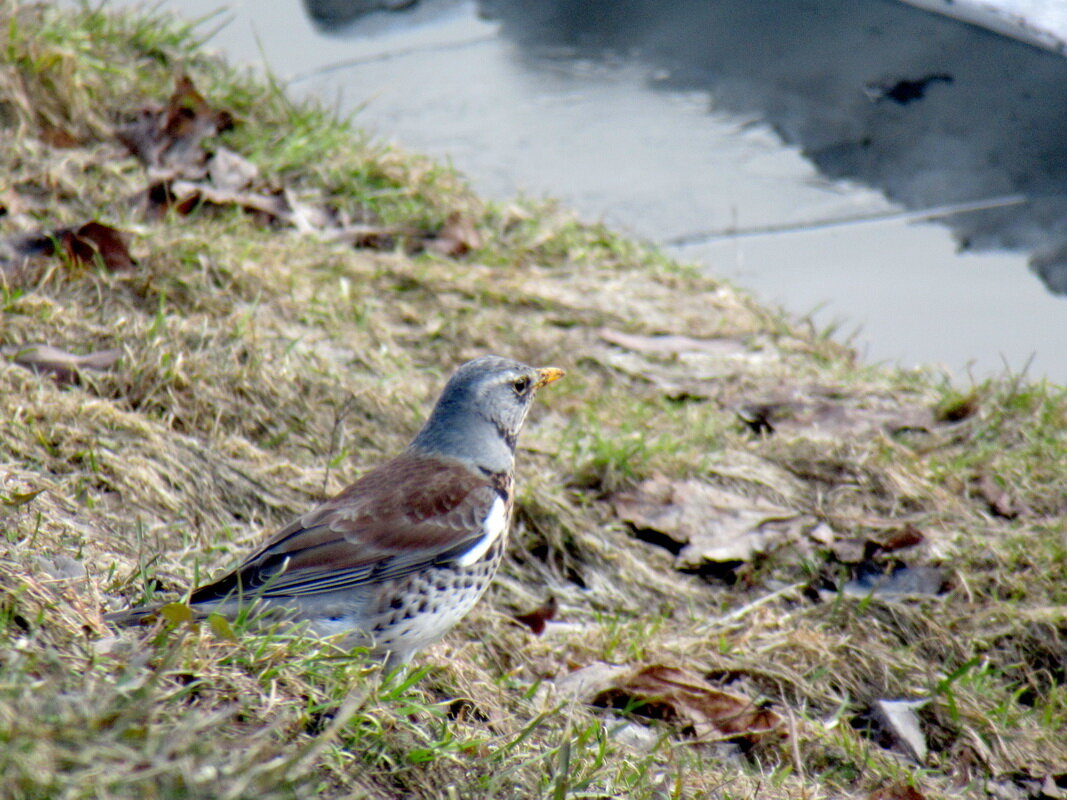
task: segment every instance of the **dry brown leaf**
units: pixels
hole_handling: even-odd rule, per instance
[[[839,562],[849,564],[858,564],[869,560],[879,555],[917,546],[925,541],[923,533],[913,525],[907,524],[901,527],[868,532],[862,537],[837,538],[825,543]]]
[[[195,207],[205,205],[224,207],[236,206],[250,212],[262,214],[270,221],[276,220],[289,222],[292,212],[285,194],[280,192],[271,194],[255,192],[243,192],[217,187],[209,183],[177,180],[168,186],[168,203],[173,205],[177,212],[183,214],[191,212]]]
[[[734,339],[725,338],[713,339],[700,339],[678,335],[657,335],[651,336],[630,334],[608,328],[602,328],[597,332],[602,340],[626,349],[645,354],[675,354],[691,352],[708,353],[715,355],[730,355],[746,353],[747,349],[742,343]]]
[[[187,76],[181,76],[176,81],[175,89],[165,108],[147,108],[142,110],[134,122],[116,130],[116,136],[148,171],[153,184],[180,178],[196,180],[205,176],[207,155],[201,141],[233,126],[233,116],[228,112],[212,108]]]
[[[640,484],[636,489],[615,495],[612,502],[620,519],[632,525],[640,538],[660,543],[677,554],[676,565],[679,569],[697,570],[706,565],[749,561],[755,556],[800,538],[807,520],[799,513],[759,498],[740,495],[694,480],[674,481],[662,476],[654,476]]]
[[[31,344],[22,346],[11,346],[0,348],[0,352],[14,363],[39,374],[50,375],[59,385],[74,385],[80,382],[80,369],[91,369],[100,371],[108,369],[115,364],[121,355],[121,351],[116,349],[103,350],[83,355],[76,355],[45,344]]]
[[[62,149],[68,149],[80,146],[82,143],[80,139],[69,131],[63,128],[57,127],[46,121],[42,121],[39,134],[42,141],[53,148]]]
[[[555,618],[558,608],[558,600],[552,595],[545,603],[532,611],[523,614],[513,615],[514,620],[529,628],[532,633],[539,636],[544,632],[547,622]]]
[[[38,496],[47,490],[42,488],[40,489],[35,489],[24,492],[13,492],[7,495],[0,495],[0,504],[9,507],[19,507],[31,502]]]
[[[609,369],[654,386],[670,399],[682,401],[702,401],[722,397],[729,376],[765,368],[767,364],[778,359],[777,355],[758,348],[751,348],[734,339],[691,339],[664,335],[664,347],[657,350],[657,337],[638,337],[634,343],[628,334],[619,334],[611,329],[602,329],[601,341],[620,343],[591,349],[585,357],[598,361]],[[640,349],[625,347],[623,342],[636,344]],[[681,347],[672,353],[666,345]],[[694,342],[703,342],[698,348]]]
[[[980,409],[980,397],[973,390],[970,394],[939,406],[935,411],[937,421],[947,423],[957,423],[974,416]]]
[[[562,680],[570,684],[571,691],[561,690],[597,706],[632,710],[635,714],[660,720],[680,728],[700,741],[731,740],[753,743],[768,737],[780,737],[785,735],[783,720],[775,711],[756,705],[750,698],[716,688],[700,675],[678,667],[657,664],[633,669],[615,667],[611,665],[591,665],[596,671],[597,680],[576,681],[574,672]]]
[[[903,783],[894,783],[879,788],[871,792],[869,796],[869,800],[925,800],[925,796],[915,788],[909,784]]]
[[[982,473],[976,483],[978,492],[988,505],[991,512],[997,516],[1007,519],[1012,519],[1029,514],[1031,510],[1014,496],[1009,490],[1001,486],[995,477],[988,473]]]
[[[407,226],[393,225],[347,224],[320,232],[319,237],[325,241],[343,242],[359,248],[387,249],[398,238],[413,238],[419,236],[419,231]]]
[[[116,229],[94,221],[90,221],[76,230],[75,235],[80,242],[89,244],[96,252],[105,266],[111,270],[130,269],[136,265],[128,250],[124,234]]]
[[[925,540],[925,536],[918,528],[911,524],[907,524],[900,528],[896,528],[878,532],[870,536],[868,540],[873,543],[883,552],[890,552],[919,545]]]
[[[111,271],[130,269],[137,264],[130,254],[123,233],[116,229],[95,221],[91,221],[76,229],[65,228],[27,238],[19,242],[16,249],[21,256],[32,256],[36,255],[51,256],[61,253],[73,263],[92,266],[99,263]]]
[[[427,249],[445,256],[454,258],[462,256],[481,247],[483,243],[483,238],[475,225],[474,221],[467,216],[459,212],[453,212],[449,217],[439,232],[425,244]]]
[[[139,199],[147,218],[157,220],[170,211],[185,215],[202,206],[238,207],[254,215],[261,223],[291,225],[301,233],[316,235],[328,241],[345,241],[361,247],[387,247],[399,236],[422,239],[426,233],[393,226],[355,225],[329,206],[300,201],[288,187],[264,184],[255,165],[232,150],[219,146],[209,155],[203,141],[233,126],[231,113],[213,108],[185,75],[179,79],[166,108],[144,108],[135,121],[115,131],[117,137],[147,170],[149,186]],[[427,246],[449,256],[461,255],[482,245],[481,237],[472,221],[458,212],[453,214]]]

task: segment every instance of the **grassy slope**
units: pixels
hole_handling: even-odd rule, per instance
[[[0,190],[14,190],[30,209],[0,220],[1,235],[99,220],[133,232],[137,271],[120,275],[58,263],[0,295],[0,346],[43,341],[78,352],[120,346],[120,366],[69,389],[0,361],[0,795],[7,797],[607,797],[857,796],[898,780],[932,796],[1067,772],[1065,465],[1067,402],[1062,389],[1010,379],[987,382],[963,398],[934,376],[863,367],[849,353],[723,285],[550,207],[486,206],[440,166],[377,146],[320,109],[290,105],[272,86],[238,75],[196,51],[187,32],[162,22],[63,15],[0,0]],[[402,683],[383,684],[375,668],[327,643],[184,627],[110,637],[101,612],[154,590],[176,596],[199,575],[229,566],[258,538],[406,443],[453,365],[487,350],[569,369],[568,379],[546,391],[523,441],[517,528],[510,559],[488,599]],[[277,181],[364,218],[436,230],[455,209],[478,221],[485,245],[461,259],[322,243],[227,210],[143,223],[126,200],[143,187],[143,174],[109,134],[115,121],[167,96],[176,72],[188,70],[202,92],[241,120],[225,141]],[[611,509],[610,494],[655,473],[704,481],[786,504],[847,537],[910,523],[927,537],[918,562],[943,565],[952,588],[942,597],[892,603],[816,593],[846,569],[820,547],[789,547],[742,569],[735,583],[673,571],[669,552],[633,538]],[[678,664],[734,682],[790,719],[791,738],[738,755],[658,725],[644,747],[631,743],[642,726],[612,712],[559,701],[546,686],[559,675],[597,661]],[[755,438],[734,412],[745,401],[786,395],[834,403],[858,419],[939,409],[945,419],[925,433],[890,436],[872,426],[781,425],[775,435]],[[863,733],[862,717],[873,699],[928,697],[922,717],[932,752],[921,767]],[[603,341],[602,327],[635,334],[677,333],[734,343],[718,355],[640,354]],[[507,620],[551,595],[559,597],[564,625],[539,638]],[[981,478],[1007,488],[1020,513],[1010,520],[993,514]],[[62,150],[46,143],[57,128],[80,142]],[[84,565],[85,575],[62,578],[62,555]]]

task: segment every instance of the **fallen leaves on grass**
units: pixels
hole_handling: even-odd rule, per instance
[[[100,371],[107,370],[117,362],[121,355],[121,351],[117,349],[109,349],[82,355],[76,355],[46,344],[31,344],[27,345],[0,347],[0,352],[14,363],[39,374],[49,375],[61,386],[75,385],[81,381],[80,371],[84,369],[90,369]]]
[[[925,796],[914,787],[906,783],[894,783],[879,788],[871,792],[869,796],[869,800],[925,800]]]
[[[597,332],[601,339],[617,346],[637,352],[647,354],[675,355],[683,353],[706,353],[716,355],[734,355],[747,352],[743,344],[735,339],[726,338],[710,339],[700,339],[686,336],[665,334],[651,336],[630,334],[608,328],[602,328]]]
[[[823,540],[838,561],[845,564],[860,564],[880,555],[920,545],[925,541],[925,535],[911,523],[898,527],[891,527],[879,530],[868,531],[861,537],[841,537],[831,533]]]
[[[437,234],[427,242],[426,249],[448,257],[460,257],[480,248],[483,243],[483,238],[470,217],[460,212],[453,212]]]
[[[977,392],[973,391],[964,396],[952,398],[938,406],[935,410],[935,415],[938,422],[949,423],[956,423],[961,422],[977,414],[981,407],[981,402]]]
[[[231,113],[212,107],[185,75],[177,80],[175,90],[166,107],[143,108],[134,122],[117,130],[115,135],[144,166],[149,184],[142,198],[145,216],[156,221],[170,210],[185,216],[199,208],[239,208],[251,214],[260,224],[291,226],[301,233],[315,235],[324,240],[342,242],[361,247],[388,248],[397,238],[428,239],[426,233],[403,226],[382,226],[353,221],[324,202],[301,201],[290,187],[262,178],[257,167],[241,155],[221,145],[208,149],[205,142],[234,125]],[[481,238],[469,217],[454,214],[427,246],[449,256],[460,255],[481,246]]]
[[[93,220],[76,229],[66,228],[25,238],[18,242],[14,249],[22,257],[61,255],[73,263],[89,266],[100,264],[112,271],[131,269],[137,264],[130,254],[123,232]]]
[[[533,634],[539,636],[544,632],[547,622],[553,620],[558,610],[558,600],[552,595],[547,601],[537,608],[527,613],[513,615],[514,620],[530,629]]]
[[[144,166],[153,185],[169,182],[179,178],[197,180],[207,175],[207,154],[202,145],[203,140],[233,126],[233,116],[227,111],[214,109],[196,89],[191,79],[183,75],[176,79],[175,89],[165,107],[142,108],[135,121],[116,130],[116,136]]]
[[[597,663],[565,676],[556,682],[557,689],[563,694],[596,706],[624,710],[641,716],[666,722],[699,741],[729,740],[754,744],[769,737],[779,738],[785,735],[783,719],[771,709],[759,706],[750,698],[716,688],[700,675],[678,667],[657,664],[634,668]]]
[[[83,144],[82,140],[72,132],[64,128],[55,125],[43,119],[40,124],[39,133],[39,137],[43,142],[51,147],[58,149],[69,149],[77,147]]]
[[[998,481],[993,475],[986,472],[980,475],[975,482],[976,489],[979,495],[988,505],[991,512],[997,516],[1009,520],[1024,516],[1032,513],[1031,509]]]
[[[24,492],[13,492],[8,495],[0,494],[0,503],[6,507],[17,508],[32,502],[37,496],[43,493],[46,489],[42,488],[40,489],[35,489]]]
[[[651,335],[631,334],[609,328],[600,328],[597,333],[600,339],[613,346],[592,351],[587,356],[601,362],[607,367],[657,387],[666,397],[676,400],[701,401],[718,396],[721,392],[720,379],[735,372],[755,368],[766,356],[734,338],[715,338],[701,339],[674,334]],[[685,364],[684,372],[679,372],[677,365],[680,361]]]
[[[695,480],[676,481],[657,475],[643,482],[633,490],[616,494],[613,499],[615,510],[620,519],[633,527],[638,538],[663,546],[676,554],[676,568],[696,571],[713,564],[745,562],[799,538],[810,521],[803,515],[760,498],[741,495]]]

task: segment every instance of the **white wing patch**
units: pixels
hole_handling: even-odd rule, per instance
[[[505,502],[499,496],[491,507],[484,521],[482,530],[483,536],[472,549],[463,554],[456,562],[460,567],[469,567],[478,562],[505,531],[507,524],[507,512]]]

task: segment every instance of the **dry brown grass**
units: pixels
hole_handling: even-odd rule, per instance
[[[729,288],[550,207],[485,207],[447,170],[365,142],[349,128],[189,50],[186,34],[160,23],[51,12],[5,0],[0,5],[0,164],[1,236],[99,220],[131,232],[135,271],[115,273],[52,259],[10,278],[0,294],[0,346],[45,342],[75,352],[120,347],[119,366],[66,388],[4,360],[0,367],[0,792],[8,797],[813,797],[857,795],[904,781],[929,796],[997,790],[1018,798],[1067,774],[1064,476],[1067,402],[1061,389],[1004,379],[961,397],[936,376],[862,367],[848,351]],[[180,627],[114,636],[101,613],[151,593],[178,598],[198,576],[228,568],[256,540],[407,443],[452,367],[486,350],[569,368],[568,379],[546,395],[523,439],[516,531],[509,561],[488,599],[405,680],[383,681],[376,668],[330,644],[284,635]],[[242,121],[226,142],[305,197],[346,207],[353,215],[434,231],[456,207],[478,223],[485,245],[459,258],[329,244],[223,209],[143,223],[127,202],[144,178],[110,136],[115,122],[166,95],[178,69]],[[678,573],[667,550],[639,540],[615,515],[610,496],[654,474],[690,478],[785,506],[829,527],[833,540],[858,539],[910,524],[925,536],[919,550],[885,556],[943,568],[949,591],[911,599],[853,598],[839,590],[857,568],[828,545],[803,538],[739,567],[700,574]],[[790,737],[748,750],[694,742],[669,726],[628,715],[564,701],[551,689],[556,678],[596,662],[681,665],[771,706],[789,722]],[[869,727],[874,700],[928,698],[920,714],[930,751],[923,765],[895,750],[892,737]],[[672,334],[715,341],[721,350],[641,352],[605,340],[603,329],[644,336]],[[559,623],[537,638],[509,618],[550,596],[559,599]],[[775,407],[775,434],[759,436],[741,421],[753,402]],[[1004,485],[1020,512],[1011,519],[995,514],[983,474]],[[77,139],[74,147],[53,147],[57,129]]]

